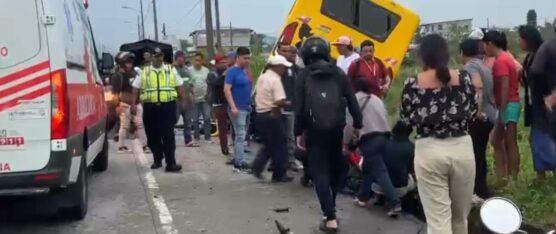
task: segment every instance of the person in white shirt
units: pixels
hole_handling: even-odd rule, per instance
[[[347,36],[342,36],[338,38],[336,42],[332,43],[332,45],[336,47],[340,56],[337,58],[336,65],[340,68],[347,74],[350,66],[354,61],[360,58],[360,55],[354,51],[354,46],[353,48],[352,40]]]
[[[266,71],[259,78],[256,85],[255,97],[256,109],[256,121],[257,129],[261,130],[263,138],[263,145],[252,164],[253,176],[263,180],[262,171],[271,157],[274,169],[272,179],[273,182],[290,182],[294,179],[288,176],[286,172],[287,157],[286,140],[284,125],[282,118],[282,108],[290,105],[283,87],[281,78],[292,65],[283,55],[277,55],[269,58]]]

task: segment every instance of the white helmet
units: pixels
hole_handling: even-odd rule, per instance
[[[482,29],[480,28],[476,28],[470,33],[469,37],[470,39],[481,40],[484,38],[484,33]]]

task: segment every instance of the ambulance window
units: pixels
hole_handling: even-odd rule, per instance
[[[323,0],[323,4],[320,12],[330,17],[367,35],[378,41],[385,41],[400,21],[401,17],[376,4],[368,0]]]

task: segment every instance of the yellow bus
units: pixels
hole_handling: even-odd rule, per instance
[[[364,40],[370,39],[375,43],[376,57],[382,60],[393,59],[398,62],[392,68],[396,75],[398,71],[420,22],[419,16],[409,9],[392,0],[296,0],[290,12],[278,42],[279,44],[300,45],[303,40],[310,36],[320,36],[332,42],[342,35],[350,36],[356,48]],[[338,54],[336,50],[332,50],[332,57],[336,58]]]

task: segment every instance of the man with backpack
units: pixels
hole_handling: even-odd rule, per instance
[[[346,75],[341,69],[330,63],[330,49],[329,44],[325,39],[318,37],[310,37],[304,43],[301,50],[306,67],[300,73],[296,82],[295,132],[299,149],[301,145],[301,135],[305,132],[308,160],[312,177],[321,206],[326,219],[321,225],[320,229],[327,233],[335,233],[339,227],[336,219],[335,202],[337,193],[342,189],[347,171],[347,162],[342,156],[342,148],[343,128],[346,123],[345,111],[347,106],[353,119],[354,135],[358,135],[358,130],[362,128],[362,115],[353,91]]]

